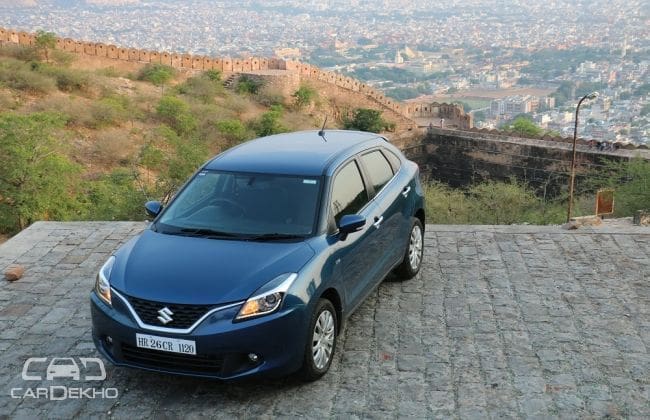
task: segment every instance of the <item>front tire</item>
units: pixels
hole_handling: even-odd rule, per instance
[[[424,230],[421,221],[417,218],[413,218],[409,236],[409,242],[402,261],[395,271],[398,277],[403,280],[407,280],[415,277],[421,268],[423,257]]]
[[[303,363],[300,373],[301,377],[306,381],[314,381],[320,378],[328,371],[333,359],[336,347],[336,341],[338,332],[337,327],[337,317],[335,309],[331,302],[325,299],[319,299],[310,321],[310,327],[305,348]]]

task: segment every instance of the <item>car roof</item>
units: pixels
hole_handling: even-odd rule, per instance
[[[325,172],[332,160],[345,155],[352,155],[370,146],[387,141],[376,133],[340,130],[326,130],[321,138],[317,130],[281,134],[259,138],[242,144],[226,151],[214,158],[205,165],[204,169],[244,172],[271,173],[290,175],[309,175],[314,176],[321,175]]]

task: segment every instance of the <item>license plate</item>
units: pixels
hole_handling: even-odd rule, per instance
[[[136,341],[137,347],[162,351],[176,353],[196,355],[196,346],[195,341],[156,336],[136,333]]]

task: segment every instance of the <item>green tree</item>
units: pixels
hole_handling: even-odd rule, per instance
[[[156,133],[156,138],[145,144],[140,154],[140,165],[156,173],[156,179],[148,185],[143,185],[142,189],[149,197],[167,201],[174,193],[201,164],[208,158],[209,152],[204,144],[194,139],[183,138],[168,127],[160,127]]]
[[[474,215],[481,217],[481,224],[510,224],[523,221],[528,213],[537,207],[538,200],[532,190],[512,179],[510,182],[498,182],[492,181],[486,182],[473,186],[469,189],[469,194],[474,197]]]
[[[85,218],[89,220],[140,220],[144,218],[143,204],[147,199],[146,192],[137,188],[138,173],[128,168],[118,168],[96,180],[89,181],[85,186],[85,193],[84,197],[88,210]]]
[[[221,81],[222,75],[222,73],[218,70],[214,70],[213,68],[212,70],[208,70],[204,72],[204,76],[211,80],[215,82]]]
[[[62,151],[62,147],[57,130],[63,128],[66,120],[59,115],[40,113],[27,115],[5,114],[0,115],[0,198],[0,230],[11,232],[22,229],[36,220],[67,219],[79,214],[81,210],[77,197],[77,178],[80,168],[69,160]]]
[[[602,170],[594,174],[594,178],[590,184],[591,189],[596,190],[602,188],[610,188],[615,190],[615,215],[620,217],[623,216],[632,216],[635,211],[639,210],[650,209],[650,162],[641,158],[636,158],[629,161],[617,162],[610,162],[606,164],[606,170]]]
[[[531,120],[523,116],[518,116],[520,117],[515,118],[513,122],[502,127],[506,130],[511,131],[519,135],[529,137],[534,137],[539,136],[543,134],[543,130],[539,127]]]
[[[261,137],[280,133],[288,131],[281,123],[280,119],[283,113],[283,108],[279,105],[273,105],[270,110],[264,113],[254,125],[253,127],[257,135]]]
[[[161,64],[149,64],[142,69],[140,73],[138,79],[147,81],[161,88],[161,95],[165,94],[164,93],[164,89],[165,85],[171,81],[175,74],[175,71],[172,67]]]
[[[344,125],[346,129],[354,129],[362,131],[378,133],[386,127],[386,123],[381,116],[381,112],[377,110],[364,108],[359,108],[354,113],[352,118],[345,121]]]
[[[315,100],[317,94],[316,90],[306,85],[301,85],[297,91],[292,95],[294,99],[294,103],[297,109],[301,109],[311,104],[311,102]]]
[[[233,143],[237,143],[245,140],[248,135],[248,131],[245,127],[240,120],[232,119],[228,119],[226,120],[218,121],[216,124],[217,130],[229,141]]]
[[[197,123],[196,119],[191,113],[188,104],[176,97],[172,96],[164,96],[160,101],[156,109],[156,113],[161,120],[170,126],[180,135],[188,135],[194,132],[197,127]]]
[[[223,91],[223,86],[219,81],[219,79],[213,79],[205,73],[198,76],[188,78],[183,84],[177,86],[176,90],[181,94],[198,99],[202,102],[206,104],[214,103],[214,98]]]
[[[37,30],[35,38],[35,48],[44,54],[47,62],[49,63],[49,50],[56,48],[56,37],[54,33],[41,30]]]
[[[240,77],[237,83],[236,89],[237,93],[242,94],[248,94],[253,95],[258,94],[262,86],[262,82],[245,75]]]

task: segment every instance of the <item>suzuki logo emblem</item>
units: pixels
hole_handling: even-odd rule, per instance
[[[165,325],[174,320],[171,316],[173,313],[168,307],[164,307],[158,311],[159,316],[157,318],[161,323]]]

